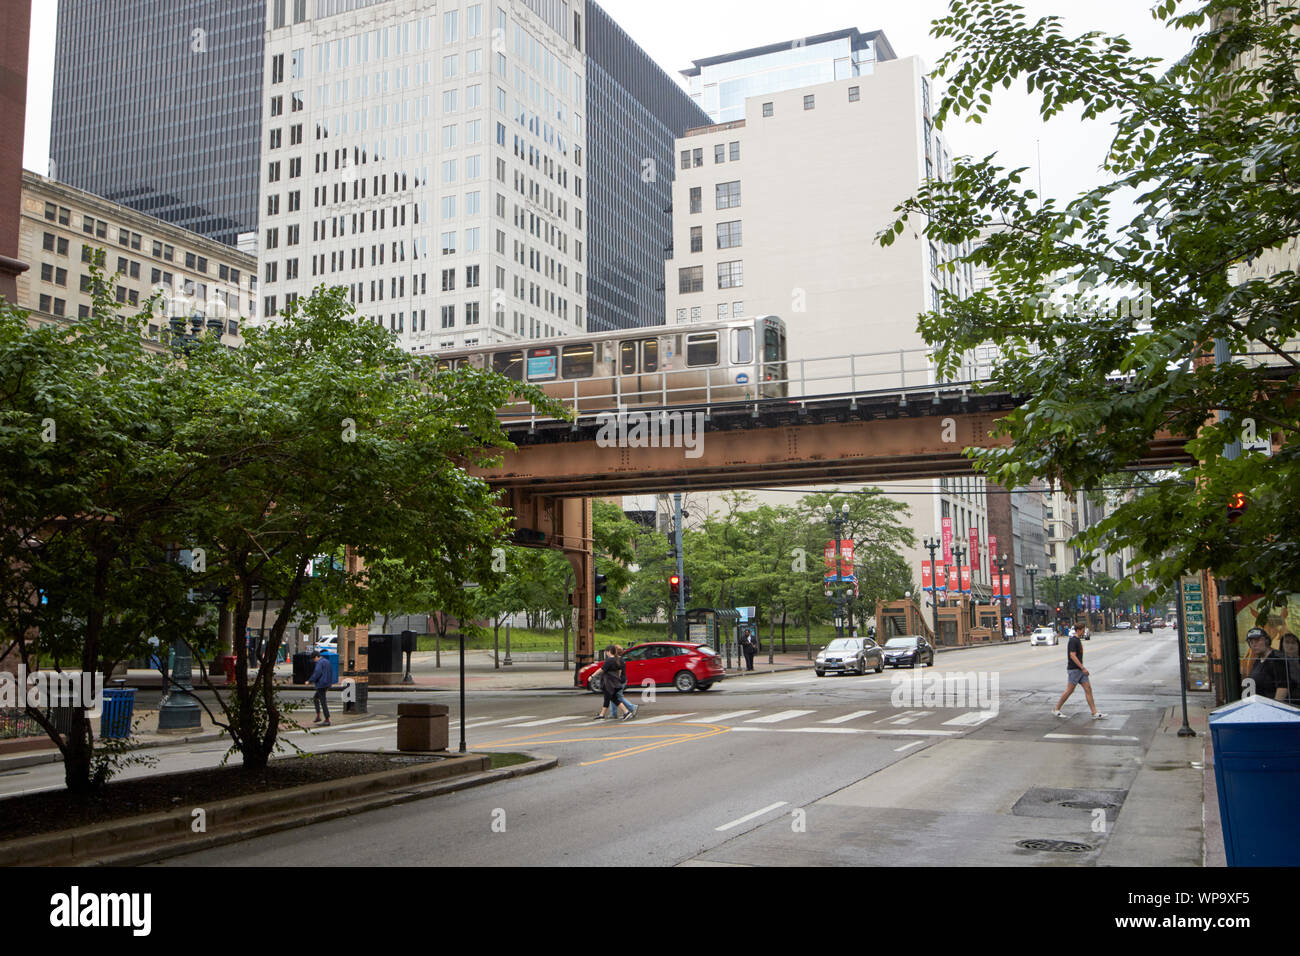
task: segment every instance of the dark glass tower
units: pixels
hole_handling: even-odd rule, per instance
[[[688,129],[712,122],[680,85],[659,68],[597,4],[587,0],[585,32],[587,69],[587,156],[584,166],[588,178],[587,265],[588,331],[596,332],[665,323],[664,264],[671,241],[672,184],[675,168],[675,139]]]
[[[264,32],[266,21],[266,0],[59,0],[51,140],[52,178],[233,246],[239,233],[256,230]]]

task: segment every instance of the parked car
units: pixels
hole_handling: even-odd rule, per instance
[[[1125,621],[1120,621],[1115,624],[1115,630],[1126,630],[1132,628],[1131,622]]]
[[[882,648],[869,638],[839,638],[834,640],[818,654],[815,664],[815,673],[820,677],[830,673],[851,673],[866,674],[869,667],[879,673],[883,670],[884,656]]]
[[[337,634],[330,634],[328,635],[323,635],[317,638],[314,645],[315,650],[320,651],[330,650],[331,651],[337,651]]]
[[[725,676],[725,669],[716,652],[705,645],[677,642],[654,642],[635,645],[624,653],[628,692],[640,687],[649,679],[656,685],[672,685],[680,692],[706,691]],[[579,671],[579,683],[594,693],[603,693],[602,667],[603,655]]]
[[[1034,629],[1030,637],[1030,646],[1054,646],[1058,644],[1058,636],[1055,630],[1049,626],[1041,626]]]
[[[883,648],[884,663],[896,668],[902,666],[916,667],[918,663],[934,665],[935,649],[924,636],[901,636],[889,639]]]
[[[1137,629],[1139,633],[1153,633],[1153,623],[1148,620],[1140,621]]]

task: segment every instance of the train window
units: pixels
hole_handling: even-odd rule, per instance
[[[646,373],[651,373],[657,371],[658,363],[658,340],[653,338],[642,340],[642,371]]]
[[[714,332],[688,335],[686,349],[688,367],[712,366],[717,364],[718,358],[718,334]]]
[[[637,342],[632,340],[620,342],[620,373],[626,375],[637,373],[637,364],[636,360]]]
[[[781,362],[784,358],[784,352],[782,338],[778,329],[770,325],[765,329],[764,340],[764,362]]]
[[[740,365],[752,364],[753,359],[753,330],[749,328],[740,328],[732,330],[732,363]]]
[[[494,371],[514,381],[522,381],[523,357],[523,351],[518,350],[513,351],[493,353],[492,362]]]
[[[592,376],[594,371],[594,346],[589,343],[584,345],[567,346],[562,349],[562,377],[566,379],[588,378]]]
[[[534,348],[527,350],[527,374],[529,381],[547,381],[557,379],[557,349],[553,347],[545,347],[543,348]]]

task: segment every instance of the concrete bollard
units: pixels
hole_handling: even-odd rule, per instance
[[[430,703],[399,703],[398,710],[397,745],[399,752],[414,752],[443,751],[448,748],[449,732],[449,708],[445,705]]]

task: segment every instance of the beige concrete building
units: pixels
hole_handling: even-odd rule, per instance
[[[926,346],[917,329],[917,315],[936,307],[942,288],[965,297],[974,279],[968,267],[950,272],[943,266],[958,252],[928,242],[914,223],[887,248],[875,238],[895,217],[894,208],[918,191],[926,177],[948,174],[951,151],[932,126],[930,85],[918,57],[895,58],[882,36],[873,46],[889,55],[855,62],[847,55],[821,63],[821,74],[839,78],[796,87],[786,83],[788,71],[814,70],[808,44],[777,45],[698,62],[716,72],[728,66],[746,95],[719,104],[729,121],[688,131],[677,143],[678,165],[673,202],[673,257],[666,265],[665,283],[669,324],[705,322],[745,315],[778,314],[788,323],[791,393],[812,394],[928,386],[936,382]],[[983,478],[885,484],[886,494],[909,505],[918,546],[904,555],[919,585],[925,537],[942,537],[945,518],[952,522],[953,543],[968,549],[970,529],[975,528],[980,547],[973,587],[980,596],[989,594],[987,498]],[[759,492],[762,501],[792,504],[799,494]]]
[[[55,318],[88,315],[94,297],[90,265],[99,258],[105,278],[122,310],[133,310],[144,305],[155,292],[161,295],[149,330],[156,339],[172,318],[185,319],[187,332],[218,327],[231,344],[238,340],[241,325],[255,314],[256,258],[233,248],[24,169],[20,224],[20,257],[32,265],[18,280],[18,305],[35,313]]]

